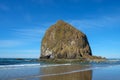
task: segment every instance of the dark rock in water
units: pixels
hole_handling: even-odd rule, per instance
[[[72,59],[87,58],[91,57],[92,55],[91,49],[89,43],[85,34],[75,28],[71,25],[61,20],[59,20],[56,24],[52,25],[46,32],[44,37],[42,41],[41,52],[41,57],[39,58],[44,59]]]
[[[24,58],[16,58],[16,60],[24,60]]]

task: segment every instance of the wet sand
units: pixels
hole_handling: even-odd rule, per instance
[[[0,70],[0,80],[114,80],[112,79],[116,80],[120,80],[120,66],[107,67],[93,68],[94,67],[87,65],[89,66],[73,65],[63,65],[65,66],[44,67],[30,67],[14,69],[2,70]]]
[[[53,75],[40,77],[32,78],[26,79],[29,80],[120,80],[120,75],[119,77],[120,73],[120,66],[114,66],[112,67],[108,67],[96,69],[84,71],[79,72],[75,72],[66,74]]]
[[[92,80],[92,70],[88,70],[88,71],[77,72],[68,74],[58,75],[54,76],[40,77],[39,80]]]

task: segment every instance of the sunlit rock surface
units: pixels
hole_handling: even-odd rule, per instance
[[[91,49],[89,43],[85,34],[75,28],[71,25],[61,20],[59,20],[59,21],[50,27],[46,32],[42,40],[41,50],[41,54],[40,58],[43,59],[64,59],[62,58],[67,59],[72,59],[87,58],[91,57],[92,55]]]

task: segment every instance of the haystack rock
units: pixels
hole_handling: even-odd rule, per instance
[[[56,24],[52,25],[46,32],[43,39],[42,38],[41,50],[41,54],[40,58],[43,59],[72,59],[87,58],[91,57],[92,55],[91,49],[89,43],[85,34],[75,28],[71,25],[61,20],[59,20]]]

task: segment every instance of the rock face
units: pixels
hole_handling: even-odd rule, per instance
[[[58,59],[75,59],[84,58],[91,57],[92,55],[91,49],[88,42],[86,35],[80,31],[75,28],[71,25],[61,20],[59,20],[56,24],[52,25],[46,32],[44,37],[42,41],[41,50],[41,54],[40,58],[43,59],[53,59],[51,58]]]

